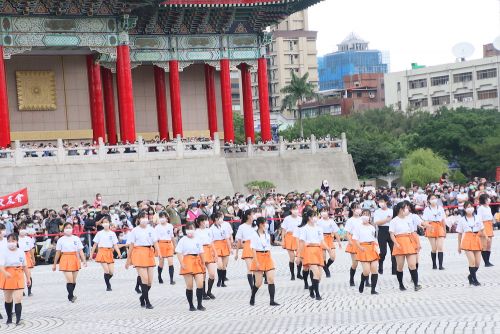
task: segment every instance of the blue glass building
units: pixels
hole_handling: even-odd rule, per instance
[[[338,51],[318,58],[319,85],[321,91],[335,89],[345,89],[343,80],[344,76],[348,76],[356,74],[369,73],[388,73],[388,64],[384,62],[382,51],[374,50],[368,50],[368,42],[363,40],[352,32],[342,43],[338,45]]]

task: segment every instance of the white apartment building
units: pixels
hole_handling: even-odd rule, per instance
[[[419,109],[434,112],[442,107],[453,108],[463,107],[474,108],[498,108],[500,104],[500,56],[495,56],[475,60],[465,61],[386,74],[384,78],[385,84],[385,100],[386,106],[391,106],[397,110],[406,111]]]

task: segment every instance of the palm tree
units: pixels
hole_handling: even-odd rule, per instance
[[[291,111],[297,107],[298,111],[300,128],[300,134],[302,138],[303,136],[302,112],[301,110],[302,104],[307,100],[318,97],[318,95],[315,91],[315,87],[312,83],[308,82],[309,73],[305,73],[301,78],[297,76],[293,70],[292,73],[292,78],[290,84],[282,89],[281,88],[281,93],[288,94],[283,98],[282,105],[282,111],[288,108]]]

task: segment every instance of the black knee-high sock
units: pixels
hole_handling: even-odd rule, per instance
[[[316,298],[320,297],[319,290],[319,280],[317,279],[312,279],[312,285],[314,289],[316,297]]]
[[[289,269],[292,277],[295,277],[295,264],[293,262],[289,262]]]
[[[477,277],[476,275],[479,268],[477,267],[473,267],[473,272],[472,277],[474,281],[475,282],[477,283],[478,282]]]
[[[253,286],[252,289],[250,304],[253,305],[255,302],[255,297],[257,292],[259,288],[255,286]]]
[[[354,278],[356,270],[357,269],[353,269],[351,266],[350,271],[350,282],[354,282]]]
[[[490,263],[491,265],[490,260],[491,251],[486,251],[487,262],[489,265]]]
[[[481,255],[484,263],[487,264],[487,258],[486,251],[481,251]]]
[[[403,272],[401,271],[397,271],[396,273],[397,279],[399,283],[400,287],[404,286],[403,283]]]
[[[439,268],[443,268],[443,261],[444,253],[442,252],[438,252],[437,255],[438,255],[439,267]]]
[[[137,290],[140,286],[141,288],[142,280],[141,282],[141,277],[139,276],[137,276],[136,284],[136,288]]]
[[[74,296],[74,292],[76,288],[76,283],[72,283],[72,293]]]
[[[196,289],[197,304],[198,308],[204,307],[202,305],[203,289],[199,288]]]
[[[158,269],[158,278],[161,279],[162,277],[162,275],[163,267],[158,266],[157,271]]]
[[[144,301],[148,304],[149,304],[149,298],[148,291],[149,293],[149,288],[147,284],[141,284],[142,297]]]
[[[254,275],[252,274],[247,274],[247,279],[250,287],[252,290],[252,288],[254,284]]]
[[[416,266],[417,271],[419,268],[419,263],[417,261]]]
[[[414,270],[410,270],[410,274],[413,282],[416,287],[418,284],[418,272],[415,268]]]
[[[171,282],[173,282],[174,272],[174,266],[172,265],[173,266],[169,266],[169,277]]]
[[[270,303],[274,303],[275,293],[275,284],[268,284],[268,290],[270,297]]]
[[[309,271],[304,270],[302,273],[303,273],[304,286],[307,287],[308,287],[308,283]]]
[[[214,279],[210,279],[209,277],[208,282],[208,287],[207,294],[211,294],[212,288],[214,283]]]
[[[13,306],[13,302],[7,303],[6,301],[4,304],[7,317],[8,320],[12,321],[12,314]]]
[[[371,292],[375,292],[375,290],[378,280],[378,274],[371,274]]]
[[[364,276],[364,275],[362,272],[360,278],[359,292],[362,293],[364,291],[365,281],[368,281],[369,277],[370,276]]]
[[[71,299],[73,297],[72,292],[72,287],[71,283],[66,283],[66,286],[68,294],[68,299]]]
[[[302,263],[298,264],[297,265],[297,275],[301,275],[302,265]]]
[[[334,261],[332,259],[328,259],[328,261],[326,263],[326,267],[329,268]]]
[[[217,269],[217,284],[221,283],[222,279],[222,271],[221,269]]]
[[[31,277],[30,284],[31,282],[30,286],[27,287],[28,291],[28,295],[31,295],[33,284],[33,280]]]
[[[110,281],[111,275],[107,273],[105,273],[104,276],[104,278],[107,288],[111,288]]]
[[[186,289],[186,297],[188,301],[190,308],[194,308],[193,299],[193,290]]]
[[[224,283],[227,276],[227,270],[225,269],[223,270],[222,271],[223,276],[222,274],[223,277],[223,279],[222,283]]]
[[[22,308],[22,304],[20,303],[16,303],[14,307],[15,307],[16,320],[16,324],[18,324],[20,322],[21,318]]]
[[[435,252],[431,252],[431,257],[433,265],[433,268],[436,268],[437,267],[436,260],[436,254]]]

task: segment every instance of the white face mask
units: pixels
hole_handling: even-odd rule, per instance
[[[190,238],[193,238],[194,236],[195,231],[193,230],[186,230],[186,236]]]
[[[404,214],[404,216],[408,216],[410,214],[410,210],[407,208],[405,208],[403,212]]]
[[[361,219],[363,223],[367,223],[369,221],[369,217],[367,216],[361,216]]]
[[[140,225],[142,226],[146,226],[148,223],[148,219],[141,219],[140,221]]]
[[[21,229],[19,232],[19,233],[21,236],[25,236],[27,234],[27,230],[25,229]]]
[[[210,224],[209,225],[209,221],[206,221],[205,223],[205,227],[208,228],[209,228]]]
[[[298,215],[298,210],[296,209],[292,209],[294,210],[291,210],[292,215]]]
[[[328,218],[329,214],[328,216],[328,212],[324,211],[322,212],[321,213],[321,217],[324,218]]]
[[[268,231],[269,227],[269,226],[266,222],[264,225],[264,230],[267,231]]]
[[[435,205],[437,204],[438,200],[434,198],[429,200],[430,204]]]
[[[110,225],[109,223],[103,223],[102,226],[104,229],[108,229]]]
[[[384,202],[380,202],[379,205],[379,207],[383,209],[387,207],[387,204]]]
[[[468,207],[465,211],[469,214],[475,213],[474,212],[474,208],[470,207]]]
[[[17,247],[17,243],[15,242],[8,242],[7,245],[8,249],[13,250],[15,250]]]
[[[73,229],[71,228],[68,228],[64,229],[64,234],[68,236],[72,235],[72,233]]]
[[[167,222],[167,219],[163,217],[161,218],[159,218],[159,222],[162,223],[162,224]]]
[[[354,214],[359,216],[360,215],[362,210],[358,208],[354,210]]]

